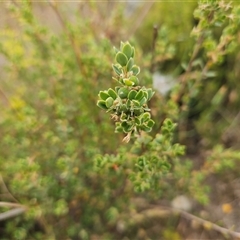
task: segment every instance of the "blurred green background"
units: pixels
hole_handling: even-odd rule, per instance
[[[21,209],[24,205],[24,213],[0,221],[0,239],[187,239],[197,239],[201,236],[210,239],[225,238],[213,228],[204,229],[203,225],[195,226],[191,225],[192,219],[185,220],[177,215],[162,212],[157,214],[144,214],[144,210],[161,205],[170,207],[179,196],[185,196],[184,201],[176,204],[180,207],[190,201],[191,207],[187,211],[227,228],[235,225],[237,230],[239,217],[237,207],[239,197],[239,167],[236,162],[239,158],[239,108],[240,104],[239,91],[239,30],[236,26],[240,15],[239,4],[235,1],[232,8],[222,10],[221,6],[212,11],[198,8],[198,1],[121,2],[107,1],[58,2],[54,1],[39,2],[31,1],[6,1],[0,3],[0,80],[1,111],[0,120],[0,202],[17,203]],[[154,120],[156,124],[150,136],[154,137],[158,133],[164,119],[169,116],[178,125],[173,142],[186,145],[186,154],[161,181],[159,192],[135,193],[129,177],[135,166],[134,155],[132,151],[133,141],[128,144],[122,144],[123,135],[114,133],[114,125],[109,116],[96,106],[97,95],[100,90],[115,86],[111,65],[114,61],[113,46],[119,47],[120,41],[130,41],[136,49],[136,63],[141,66],[140,83],[149,87],[155,86],[156,93],[150,104]],[[217,52],[222,53],[223,48],[227,49],[216,64],[209,66],[212,52],[220,45],[224,29],[229,26],[235,29],[228,32],[230,40]],[[204,41],[199,44],[199,39],[192,32],[204,18],[214,23],[202,26]],[[99,156],[106,156],[108,163],[104,169],[97,171],[95,163]],[[11,210],[11,205],[4,204],[0,209],[0,214]],[[194,9],[200,10],[204,15],[194,19]],[[222,17],[224,10],[229,18]],[[147,135],[142,145],[148,141]],[[208,66],[207,72],[203,66]]]

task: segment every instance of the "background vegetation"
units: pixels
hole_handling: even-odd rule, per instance
[[[0,161],[0,239],[195,239],[206,238],[211,239],[240,238],[239,215],[240,179],[238,162],[240,158],[239,115],[240,97],[239,44],[240,4],[236,2],[208,0],[188,3],[146,2],[136,5],[129,3],[87,1],[75,3],[16,1],[0,3],[3,19],[0,35],[1,71]],[[171,77],[170,90],[164,94],[158,88],[150,103],[151,111],[155,124],[151,133],[142,135],[126,144],[122,143],[123,135],[114,133],[114,125],[107,114],[96,106],[98,91],[114,86],[112,65],[115,54],[112,46],[119,47],[120,41],[129,41],[136,49],[136,63],[141,67],[140,82],[147,87],[152,87],[154,73],[158,72]]]

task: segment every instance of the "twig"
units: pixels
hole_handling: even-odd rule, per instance
[[[214,223],[203,219],[193,215],[187,212],[180,210],[172,209],[171,211],[176,213],[179,212],[182,216],[191,220],[194,220],[198,222],[205,227],[216,230],[224,235],[231,235],[233,237],[239,238],[240,240],[240,233],[238,232],[233,231],[229,229],[221,227]]]
[[[192,68],[192,64],[195,59],[197,56],[202,46],[202,44],[204,40],[204,35],[202,34],[198,39],[194,49],[191,57],[187,68],[186,71],[188,73],[190,72]]]
[[[132,220],[133,220],[132,224],[142,224],[145,220],[146,219],[159,219],[164,218],[170,215],[180,215],[185,218],[196,221],[197,222],[204,227],[215,230],[215,231],[219,232],[224,235],[229,235],[236,238],[240,239],[240,232],[236,232],[226,228],[218,226],[218,225],[210,221],[208,221],[194,215],[182,210],[164,206],[148,205],[150,208],[143,211],[132,216]]]
[[[27,209],[25,208],[15,208],[17,209],[12,209],[6,212],[2,213],[0,213],[0,221],[3,221],[7,219],[15,217],[24,213]]]
[[[0,207],[16,207],[27,208],[23,205],[18,203],[4,202],[0,202]]]
[[[5,202],[0,202],[0,207],[14,207],[14,209],[12,209],[6,212],[2,213],[0,213],[0,221],[3,221],[10,218],[15,217],[19,215],[25,213],[23,212],[27,211],[27,207],[23,205],[15,203]]]
[[[158,34],[158,27],[159,26],[155,25],[153,27],[153,32],[152,47],[152,56],[151,61],[150,72],[152,73],[154,72],[155,64],[155,57],[156,45]]]
[[[12,194],[9,190],[4,181],[0,173],[0,181],[1,183],[3,188],[6,192],[11,198],[13,200],[16,202],[19,202],[17,200]]]

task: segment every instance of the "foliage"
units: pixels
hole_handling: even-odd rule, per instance
[[[235,2],[205,0],[182,5],[182,14],[186,21],[177,14],[163,16],[164,24],[157,28],[153,44],[149,38],[145,41],[143,35],[151,36],[152,28],[156,15],[149,14],[135,33],[133,30],[134,20],[140,8],[130,17],[124,13],[124,4],[115,2],[99,3],[92,1],[80,3],[75,15],[63,3],[59,4],[53,1],[42,3],[41,7],[52,10],[56,15],[61,27],[60,31],[43,24],[37,15],[34,3],[29,1],[5,4],[18,30],[11,26],[1,30],[0,52],[5,61],[3,72],[4,80],[0,89],[2,100],[2,113],[0,119],[1,149],[0,192],[1,202],[9,202],[20,203],[28,208],[26,213],[0,223],[0,239],[123,239],[127,237],[142,239],[170,238],[182,234],[172,230],[171,218],[161,223],[161,232],[154,235],[147,228],[145,237],[139,237],[141,228],[132,216],[138,211],[137,205],[133,200],[142,196],[149,204],[158,201],[169,204],[177,196],[183,194],[197,202],[200,210],[211,201],[211,186],[216,183],[209,182],[213,176],[219,179],[225,176],[239,177],[238,167],[240,140],[237,131],[240,99],[238,94],[239,64],[239,4]],[[152,72],[160,70],[173,72],[177,82],[166,96],[152,90]],[[127,134],[128,145],[121,142],[121,134],[114,134],[114,127],[107,114],[96,106],[97,94],[99,98],[97,105],[109,112],[116,121],[115,131]],[[176,4],[159,3],[154,11],[168,12]],[[122,219],[130,219],[135,228],[122,224]],[[114,51],[112,46],[119,43],[124,38],[119,50]],[[112,70],[118,86],[111,82]],[[195,6],[195,22],[191,15]],[[181,24],[180,32],[175,30]],[[177,3],[173,11],[178,11]],[[115,63],[110,68],[115,55]],[[1,208],[2,212],[10,208]],[[131,31],[133,37],[128,39]],[[139,75],[141,65],[141,82]],[[136,138],[130,139],[132,133]],[[168,226],[167,221],[171,228],[162,229]]]
[[[99,92],[99,96],[100,100],[96,103],[99,107],[106,110],[111,113],[112,118],[116,121],[116,126],[115,131],[127,133],[127,136],[123,140],[127,142],[131,139],[131,134],[137,134],[141,131],[151,132],[154,123],[149,112],[150,110],[147,105],[147,103],[152,97],[154,93],[152,89],[139,86],[139,80],[137,76],[140,72],[140,68],[136,65],[134,63],[135,48],[131,46],[128,42],[125,43],[121,42],[120,51],[115,48],[116,54],[115,58],[117,63],[112,65],[114,71],[118,78],[114,78],[120,85],[115,88],[114,91],[111,87],[107,90]]]
[[[8,102],[1,119],[1,169],[1,174],[9,190],[19,202],[27,205],[29,209],[24,219],[20,217],[8,222],[1,235],[9,239],[21,239],[32,238],[36,239],[51,238],[60,238],[88,236],[88,232],[94,225],[97,232],[105,232],[104,227],[105,212],[115,200],[112,185],[113,179],[92,171],[93,165],[91,160],[95,154],[103,152],[113,152],[118,145],[119,139],[111,134],[111,126],[104,115],[99,114],[95,105],[97,91],[106,85],[105,80],[111,77],[109,57],[112,53],[112,46],[107,39],[103,39],[100,46],[94,43],[94,38],[89,31],[89,26],[80,19],[75,23],[65,22],[65,32],[58,34],[39,23],[30,4],[26,1],[18,6],[10,5],[11,14],[19,19],[20,31],[5,28],[1,33],[1,51],[9,63],[6,70],[8,88],[12,87],[7,95]],[[1,200],[12,201],[11,193]],[[112,140],[101,138],[105,135],[112,135]],[[125,181],[124,172],[119,178]],[[122,182],[118,180],[117,184],[121,187]],[[58,6],[52,8],[59,12]],[[85,38],[81,38],[81,34],[85,34]],[[104,197],[97,197],[103,193]],[[109,184],[109,192],[106,191]],[[122,201],[118,200],[122,206]]]
[[[161,179],[166,180],[167,173],[169,173],[172,166],[171,165],[178,161],[179,161],[178,156],[184,155],[184,146],[180,146],[179,144],[172,144],[174,130],[176,126],[170,119],[166,119],[163,124],[160,135],[158,134],[153,138],[142,133],[136,140],[133,145],[131,149],[129,157],[133,163],[129,169],[129,177],[134,184],[134,188],[136,192],[144,192],[148,190],[154,194],[152,195],[160,196],[156,191],[161,191],[161,187],[160,183]],[[114,156],[105,155],[107,156],[100,156],[95,160],[95,164],[97,168],[101,171],[105,170],[112,166],[120,171],[120,167],[125,166],[126,157],[127,153],[125,151],[119,155]]]

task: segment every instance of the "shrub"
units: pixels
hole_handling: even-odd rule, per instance
[[[130,237],[139,238],[142,223],[145,215],[135,214],[138,210],[137,197],[144,197],[148,204],[143,205],[144,210],[160,199],[168,203],[175,197],[182,194],[187,195],[203,206],[211,201],[209,193],[211,189],[208,183],[210,177],[220,178],[226,174],[238,176],[234,171],[240,158],[238,149],[239,137],[235,142],[235,150],[223,145],[227,142],[231,146],[225,135],[235,126],[238,116],[239,96],[237,95],[238,63],[239,4],[220,1],[200,1],[194,13],[197,20],[192,32],[192,43],[188,47],[188,53],[182,57],[183,51],[178,52],[174,38],[167,38],[166,33],[171,30],[171,24],[166,23],[160,30],[155,40],[155,48],[150,52],[143,53],[136,40],[122,42],[119,51],[111,47],[124,36],[122,28],[127,21],[121,4],[116,4],[111,13],[109,26],[96,28],[94,24],[103,16],[102,9],[98,3],[91,2],[81,5],[84,18],[74,17],[74,21],[68,21],[59,5],[53,2],[49,4],[61,23],[62,31],[58,33],[41,24],[34,13],[34,6],[31,2],[25,1],[20,3],[7,5],[12,17],[17,19],[18,31],[9,27],[0,32],[1,37],[0,50],[6,61],[4,76],[7,80],[0,90],[4,98],[0,123],[1,143],[1,201],[8,202],[5,211],[9,210],[9,202],[19,203],[27,208],[26,213],[5,221],[0,227],[1,239],[92,239],[96,238],[107,239]],[[168,71],[177,63],[178,71],[174,73],[180,84],[176,84],[165,97],[151,89],[152,70],[160,69],[169,62]],[[180,236],[167,228],[155,234],[150,228],[145,237]],[[194,143],[193,153],[204,155],[202,162],[196,162],[185,155],[185,148],[188,152],[192,142]],[[108,111],[116,121],[116,126],[110,121]],[[111,78],[113,73],[118,86],[116,88]],[[122,143],[123,134],[127,134],[126,143]],[[86,18],[91,14],[97,17],[93,20]],[[98,97],[97,105],[107,111],[107,114],[95,105]],[[114,126],[116,131],[121,134],[114,134]],[[168,224],[163,221],[162,227]],[[139,62],[138,67],[134,61]]]

